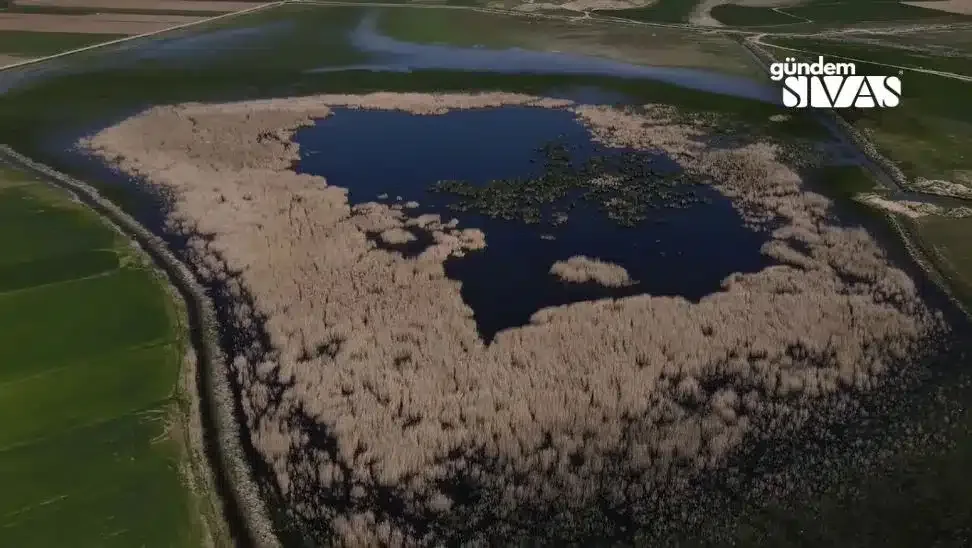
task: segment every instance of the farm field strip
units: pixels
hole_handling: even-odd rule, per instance
[[[204,17],[162,15],[118,14],[67,15],[61,14],[5,13],[0,13],[0,31],[30,29],[31,32],[48,32],[61,33],[65,32],[99,34],[141,34],[201,21]]]
[[[101,9],[123,11],[134,10],[145,11],[176,12],[218,12],[225,13],[244,10],[261,4],[256,2],[212,1],[202,0],[17,0],[14,8],[57,8],[80,9]]]
[[[246,9],[191,21],[164,28],[109,40],[41,57],[27,59],[3,66],[0,66],[0,70],[11,69],[96,49],[139,39],[146,38],[177,30],[185,29],[219,20],[242,15],[284,4],[284,0],[256,5]]]
[[[13,278],[19,289],[0,292],[0,344],[0,418],[6,426],[0,436],[0,479],[6,488],[0,505],[0,544],[7,546],[199,546],[205,535],[195,496],[186,485],[177,389],[181,366],[181,322],[160,278],[124,237],[67,194],[14,170],[0,169],[0,230],[20,236],[0,242],[0,290]],[[58,273],[85,256],[79,271]],[[147,501],[152,501],[152,512],[145,512]],[[35,274],[38,284],[26,283]]]

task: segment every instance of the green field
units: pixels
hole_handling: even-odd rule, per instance
[[[791,25],[805,22],[804,18],[789,15],[781,9],[774,10],[770,8],[746,6],[731,4],[723,4],[714,7],[710,12],[713,18],[726,25],[733,26],[764,26]]]
[[[0,480],[4,493],[0,500],[0,545],[15,547],[188,547],[201,545],[206,535],[201,515],[201,499],[186,486],[188,463],[179,384],[182,350],[180,314],[167,295],[162,280],[122,236],[65,194],[14,170],[0,170],[0,233],[16,236],[0,238],[0,422]]]
[[[867,133],[880,150],[896,162],[906,175],[912,178],[922,177],[930,179],[963,180],[962,173],[972,172],[972,158],[968,145],[972,140],[972,107],[967,102],[972,93],[972,83],[945,76],[906,70],[900,76],[902,83],[902,101],[898,108],[861,110],[845,113],[849,120],[857,127]],[[856,62],[859,74],[897,75],[900,70],[881,65],[909,66],[916,63],[916,53],[885,46],[806,39],[774,38],[767,43],[799,49],[802,53],[769,47],[768,51],[777,57],[792,56],[807,60],[816,59],[816,55],[839,56],[868,62]],[[950,58],[938,57],[925,62],[926,66],[953,71],[960,74],[972,74],[972,58]]]
[[[925,22],[929,21],[942,22],[971,21],[972,17],[949,13],[927,8],[903,4],[895,0],[846,0],[842,1],[822,0],[814,0],[794,6],[772,7],[761,7],[724,4],[714,7],[710,13],[718,21],[729,26],[746,27],[769,27],[785,25],[777,29],[766,29],[793,32],[805,32],[813,28],[835,27],[867,23],[883,23],[897,21]]]
[[[0,31],[0,53],[31,57],[45,56],[125,37],[125,35],[107,34],[67,33],[18,31]]]
[[[906,70],[900,76],[902,83],[902,103],[895,109],[866,109],[844,112],[845,118],[867,135],[881,153],[893,161],[909,179],[940,179],[967,185],[972,184],[972,156],[969,145],[972,141],[972,109],[967,101],[972,94],[972,83],[945,76]],[[899,71],[882,65],[914,66],[972,76],[972,57],[946,57],[881,45],[796,38],[772,38],[769,43],[799,49],[806,52],[795,56],[812,60],[818,55],[832,55],[873,62],[856,64],[859,74],[892,75]],[[911,226],[912,232],[958,294],[972,307],[972,263],[969,259],[968,232],[972,227],[968,219],[926,217]],[[794,55],[793,51],[767,47],[777,58]]]
[[[682,0],[659,0],[647,7],[612,10],[593,10],[594,14],[602,16],[618,17],[635,21],[673,23],[685,23],[699,2]]]

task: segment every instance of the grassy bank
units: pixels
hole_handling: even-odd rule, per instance
[[[0,434],[0,477],[5,493],[0,502],[0,544],[7,546],[167,546],[200,546],[208,535],[202,516],[209,514],[201,498],[188,487],[183,394],[179,390],[184,346],[181,313],[168,296],[162,279],[120,234],[62,192],[7,168],[0,172],[0,233],[18,236],[0,240],[0,399],[0,416],[6,426]]]

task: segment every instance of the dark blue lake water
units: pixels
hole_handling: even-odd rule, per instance
[[[694,300],[719,289],[720,283],[729,273],[758,271],[769,263],[758,251],[765,237],[744,227],[728,200],[711,187],[698,187],[707,202],[682,209],[650,210],[648,219],[632,227],[622,227],[593,204],[582,203],[570,211],[567,223],[557,226],[494,219],[475,213],[457,213],[447,207],[459,199],[451,194],[428,192],[431,184],[451,178],[483,185],[493,179],[540,176],[543,171],[543,156],[537,149],[555,139],[573,144],[572,154],[579,160],[592,156],[619,153],[591,143],[587,130],[567,111],[524,107],[507,107],[490,109],[457,111],[435,116],[416,116],[401,112],[338,109],[332,117],[297,133],[295,140],[302,146],[297,171],[326,177],[330,184],[348,188],[351,204],[400,198],[421,203],[414,213],[440,213],[444,219],[459,218],[461,228],[480,227],[486,234],[487,248],[446,262],[446,275],[462,282],[462,297],[473,310],[483,338],[489,341],[499,330],[526,324],[533,313],[547,306],[633,294],[678,295]],[[549,273],[552,263],[582,254],[622,265],[638,283],[625,288],[609,288],[594,284],[564,284]]]

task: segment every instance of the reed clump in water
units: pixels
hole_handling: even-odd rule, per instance
[[[628,273],[622,266],[581,255],[572,257],[565,261],[556,261],[551,268],[550,273],[556,276],[562,281],[570,283],[583,283],[594,282],[607,287],[622,287],[634,284]]]
[[[559,526],[548,529],[569,540],[579,526],[612,529],[606,514],[678,494],[697,472],[716,467],[747,442],[771,440],[800,428],[812,414],[852,409],[850,394],[874,389],[903,368],[915,367],[946,328],[940,316],[923,303],[911,279],[890,262],[865,230],[839,226],[829,214],[829,200],[802,188],[799,176],[780,162],[775,146],[759,143],[715,150],[702,143],[707,130],[673,119],[671,109],[648,107],[636,113],[607,107],[570,107],[604,145],[666,153],[690,175],[713,181],[753,227],[771,233],[764,251],[780,263],[755,273],[730,275],[720,291],[698,300],[645,295],[542,309],[527,326],[503,331],[488,346],[479,338],[471,311],[462,301],[459,283],[444,276],[443,264],[450,256],[487,245],[488,236],[428,214],[416,217],[376,202],[349,207],[346,190],[289,170],[299,152],[288,136],[330,113],[329,105],[398,109],[426,114],[515,103],[560,109],[564,103],[511,94],[433,95],[383,93],[360,96],[323,96],[211,105],[156,106],[97,134],[82,143],[96,154],[172,193],[171,225],[189,236],[189,254],[201,278],[226,285],[236,329],[260,327],[264,336],[234,350],[234,369],[251,442],[275,475],[274,485],[293,519],[316,541],[352,545],[422,545],[443,542],[510,543],[542,519]],[[400,234],[397,229],[423,235],[430,245],[412,257],[380,248],[369,234]],[[629,515],[636,528],[650,524],[645,515]]]

